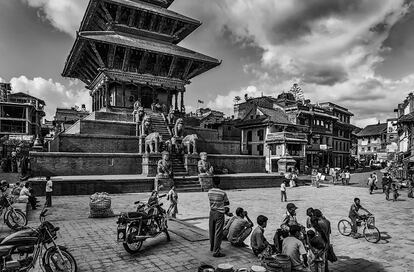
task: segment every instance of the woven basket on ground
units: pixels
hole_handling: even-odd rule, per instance
[[[115,216],[111,208],[111,197],[106,193],[94,193],[90,198],[90,204],[89,202],[90,209],[90,213],[89,217],[92,218],[100,218],[111,217]]]

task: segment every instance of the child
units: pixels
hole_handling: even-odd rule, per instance
[[[398,189],[397,185],[394,183],[392,185],[393,197],[393,201],[397,201],[398,195],[399,197]]]
[[[53,187],[53,183],[50,178],[51,177],[46,177],[46,190],[45,188],[46,196],[46,204],[45,204],[47,207],[51,207],[52,205],[52,197]]]
[[[176,218],[176,215],[178,212],[177,204],[178,200],[178,195],[176,191],[175,190],[175,185],[172,185],[170,190],[167,196],[167,201],[168,199],[170,201],[170,205],[167,212],[169,214],[173,217],[171,218]]]
[[[325,243],[321,237],[320,236],[316,236],[316,233],[312,230],[308,230],[307,233],[309,248],[308,254],[309,262],[309,267],[312,272],[325,272],[325,261],[326,257],[325,248]]]
[[[286,186],[285,182],[287,181],[283,181],[281,184],[281,202],[285,201],[285,202],[287,201]]]

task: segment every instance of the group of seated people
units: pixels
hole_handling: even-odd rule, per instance
[[[223,234],[232,245],[238,247],[248,247],[244,242],[251,233],[251,241],[250,245],[254,255],[261,259],[280,253],[289,256],[292,264],[292,271],[328,271],[326,255],[328,246],[330,243],[330,233],[331,229],[329,221],[323,216],[320,210],[309,208],[307,212],[308,217],[306,227],[299,224],[296,218],[296,207],[292,202],[287,205],[287,211],[282,221],[281,228],[277,230],[274,236],[274,244],[269,243],[265,237],[264,232],[267,226],[268,218],[262,214],[257,217],[257,227],[253,230],[253,223],[248,216],[248,213],[241,208],[236,208],[236,215],[230,218],[225,225]]]
[[[6,180],[2,180],[0,183],[0,190],[2,194],[3,195],[7,195],[12,197],[16,200],[20,201],[28,199],[27,200],[33,210],[37,209],[38,204],[37,203],[39,202],[34,194],[34,190],[31,186],[30,182],[17,182],[9,189],[9,184]]]

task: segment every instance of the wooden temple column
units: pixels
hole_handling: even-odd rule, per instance
[[[180,108],[180,112],[183,112],[181,113],[185,112],[184,99],[184,90],[182,90],[180,91],[181,95],[181,100],[180,98],[181,102],[180,100],[181,107]]]
[[[109,82],[106,80],[104,84],[105,96],[106,103],[105,105],[106,107],[110,107],[111,106],[110,95]]]
[[[92,112],[96,111],[95,110],[95,96],[94,98],[95,94],[91,94],[92,100]]]
[[[174,102],[175,111],[178,111],[178,91],[174,94],[175,98],[175,104]]]

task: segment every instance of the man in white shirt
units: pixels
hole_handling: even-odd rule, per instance
[[[50,178],[51,177],[46,177],[46,204],[44,204],[48,207],[51,207],[52,205],[52,197],[53,187],[53,183]]]
[[[32,210],[36,210],[36,198],[30,193],[29,184],[27,181],[26,183],[20,192],[20,198],[25,198],[29,200],[27,201],[31,204]]]

